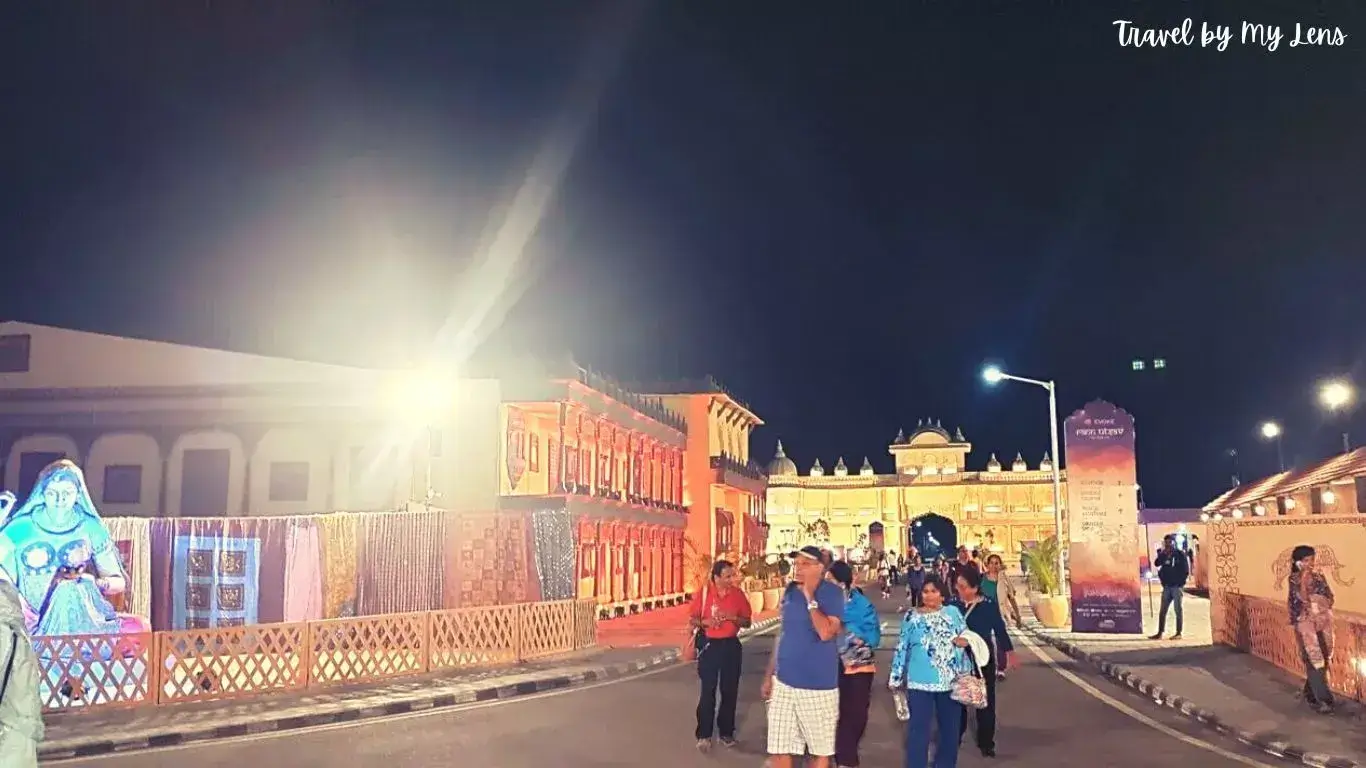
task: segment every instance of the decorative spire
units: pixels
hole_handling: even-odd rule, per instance
[[[920,428],[924,426],[924,419],[918,419],[917,424],[917,428]]]
[[[860,470],[860,475],[869,476],[876,474],[871,464],[869,459],[866,455]]]
[[[900,444],[905,442],[906,440],[904,433],[904,430],[899,428],[894,440],[894,444]]]
[[[941,421],[938,419],[935,420],[935,429],[939,429],[943,430]]]
[[[1043,471],[1051,471],[1053,467],[1052,460],[1048,451],[1045,451],[1044,455],[1039,467]]]
[[[1027,465],[1020,452],[1018,452],[1012,463],[1012,471],[1018,472],[1027,470]]]
[[[989,472],[996,472],[1001,470],[1001,464],[994,453],[991,453],[989,459],[987,466]]]
[[[848,469],[842,456],[837,459],[837,463],[834,468],[834,474],[837,476],[847,476],[848,472]]]
[[[824,475],[824,470],[818,457],[814,463],[810,472],[811,476],[820,476]]]
[[[967,441],[962,432],[961,427],[956,427],[954,437],[955,442],[963,443]]]
[[[786,456],[783,445],[780,438],[777,442],[776,451],[774,457],[775,459],[779,459],[786,458]]]

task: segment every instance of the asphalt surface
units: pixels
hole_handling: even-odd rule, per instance
[[[87,768],[233,768],[280,765],[296,768],[446,768],[457,763],[508,768],[743,766],[763,765],[765,709],[759,698],[760,680],[776,634],[767,634],[747,642],[741,691],[739,747],[729,750],[717,746],[708,756],[697,753],[692,735],[698,679],[691,667],[680,667],[624,681],[426,715],[168,749],[51,764]],[[1016,659],[1022,664],[999,689],[998,759],[981,758],[968,737],[958,765],[967,767],[1004,763],[1042,768],[1189,766],[1208,768],[1285,764],[1214,734],[1099,677],[1053,651],[1040,649],[1056,666],[1154,722],[1144,723],[1096,697],[1021,645]],[[903,725],[895,719],[890,695],[878,684],[861,763],[878,768],[903,765]],[[887,614],[883,656],[890,658],[899,619]],[[1225,750],[1223,755],[1183,741],[1181,735]]]

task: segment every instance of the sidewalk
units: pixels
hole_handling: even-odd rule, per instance
[[[1366,733],[1362,730],[1363,708],[1356,702],[1343,702],[1334,716],[1317,715],[1298,696],[1303,681],[1252,655],[1211,643],[1209,600],[1187,594],[1184,600],[1183,640],[1148,641],[1146,637],[1157,632],[1157,619],[1145,588],[1143,605],[1145,626],[1143,636],[1087,634],[1044,628],[1034,617],[1026,600],[1021,603],[1027,633],[1079,660],[1094,665],[1102,674],[1214,729],[1274,755],[1312,765],[1339,768],[1366,765]],[[1174,617],[1169,615],[1167,633],[1174,631]]]
[[[409,677],[380,685],[348,686],[297,693],[264,694],[258,697],[188,704],[52,714],[46,715],[46,738],[40,746],[41,760],[95,756],[150,747],[157,747],[406,714],[412,712],[510,698],[624,677],[677,663],[683,631],[681,623],[671,628],[667,643],[647,644],[649,626],[634,628],[626,623],[655,613],[600,622],[598,648],[520,664],[471,670],[461,673]],[[756,623],[743,637],[764,631],[778,622],[775,616]],[[610,647],[606,639],[616,637],[640,642],[629,647]]]
[[[600,647],[615,648],[636,648],[654,646],[678,648],[687,637],[688,615],[691,605],[686,604],[658,609],[638,614],[601,621],[598,625],[598,643]],[[752,617],[756,632],[760,625],[770,626],[779,614],[777,610],[758,613]]]

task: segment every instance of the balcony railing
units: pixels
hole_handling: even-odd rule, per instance
[[[682,505],[649,498],[644,496],[626,493],[620,490],[613,490],[605,486],[593,487],[588,484],[570,482],[562,484],[555,489],[556,494],[569,494],[610,500],[674,512],[685,512],[686,508]]]
[[[583,385],[610,397],[668,426],[686,434],[688,425],[681,415],[666,407],[659,398],[639,394],[628,389],[623,385],[610,377],[579,366],[577,370],[577,379]]]
[[[710,374],[700,379],[688,379],[665,382],[654,382],[638,385],[638,389],[665,394],[684,394],[707,393],[724,395],[748,411],[753,412],[752,407],[745,401],[734,395],[726,386]]]
[[[725,453],[710,457],[710,465],[713,470],[725,470],[756,481],[766,481],[768,476],[763,467],[753,460],[742,461]]]

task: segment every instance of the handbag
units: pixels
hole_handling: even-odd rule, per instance
[[[708,641],[703,628],[692,628],[687,639],[680,648],[679,656],[682,661],[689,663],[695,662],[704,650]],[[705,614],[707,600],[709,596],[709,587],[704,587],[700,607]]]
[[[954,680],[950,696],[952,700],[969,708],[979,710],[988,707],[988,697],[986,683],[982,675],[971,650],[965,647],[964,651],[970,661],[971,671],[959,674]]]

